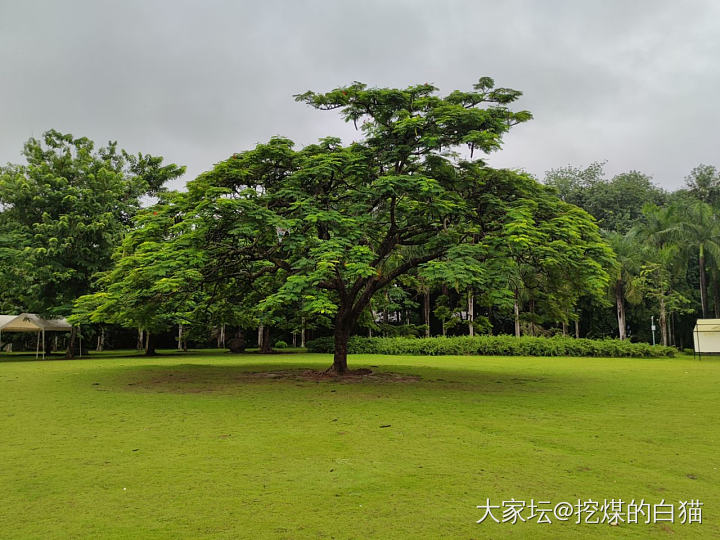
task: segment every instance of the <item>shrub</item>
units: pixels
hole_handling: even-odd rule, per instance
[[[331,337],[321,337],[306,342],[306,348],[308,352],[315,353],[329,353],[334,351],[334,339]]]
[[[280,349],[284,349],[288,347],[288,345],[285,341],[279,340],[275,343],[274,348]]]
[[[632,343],[626,340],[609,339],[593,340],[558,336],[550,337],[540,337],[500,335],[496,336],[417,338],[409,337],[377,338],[351,337],[348,346],[348,353],[355,354],[415,355],[432,355],[549,356],[608,357],[672,357],[676,352],[674,348],[644,343]],[[330,337],[314,339],[306,344],[309,352],[333,353],[334,348],[334,339]]]

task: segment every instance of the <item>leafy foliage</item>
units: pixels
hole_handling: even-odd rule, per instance
[[[90,290],[92,276],[111,267],[111,255],[139,210],[142,197],[162,192],[164,182],[183,174],[184,169],[175,165],[162,166],[162,158],[142,154],[132,155],[118,149],[115,142],[97,150],[91,140],[51,130],[45,133],[42,140],[29,139],[24,147],[23,154],[27,161],[25,165],[9,165],[0,169],[0,287],[3,291],[3,305],[19,311],[30,311],[53,315],[68,315],[76,298]]]

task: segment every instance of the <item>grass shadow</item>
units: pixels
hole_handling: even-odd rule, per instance
[[[111,372],[104,371],[97,374],[96,384],[118,391],[173,393],[231,393],[260,385],[271,386],[275,389],[285,386],[355,386],[361,388],[381,387],[385,390],[410,386],[420,391],[497,393],[502,392],[539,392],[552,391],[565,383],[580,382],[575,378],[568,377],[566,382],[555,376],[529,376],[525,373],[497,373],[488,371],[417,366],[371,365],[354,366],[363,368],[370,367],[371,373],[342,377],[327,376],[322,373],[327,364],[293,364],[268,362],[254,363],[238,365],[186,364],[164,365],[121,366]]]

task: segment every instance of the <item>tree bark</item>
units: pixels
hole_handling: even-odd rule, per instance
[[[139,350],[143,350],[145,349],[145,345],[144,332],[142,329],[138,329],[138,339],[136,345],[136,349]]]
[[[621,279],[616,281],[615,291],[617,316],[619,331],[619,339],[622,340],[626,339],[626,322],[624,302],[623,283]]]
[[[519,291],[515,288],[514,295],[514,306],[515,328],[515,336],[519,338],[521,333],[520,330],[520,323],[519,300]]]
[[[178,328],[178,339],[177,350],[179,351],[183,349],[183,344],[182,346],[183,338],[183,325],[179,323]]]
[[[430,337],[430,319],[431,309],[430,294],[429,289],[424,293],[424,302],[423,306],[424,322],[426,327],[425,330],[425,337],[428,338]]]
[[[306,340],[305,319],[306,318],[302,318],[301,339],[301,345],[300,343],[301,348],[305,348]]]
[[[575,322],[575,338],[578,339],[580,338],[580,332],[579,319],[576,319]]]
[[[75,359],[75,343],[77,336],[78,329],[76,326],[72,326],[69,340],[67,349],[65,355],[65,359]]]
[[[705,263],[704,250],[702,245],[700,246],[699,259],[700,287],[701,302],[703,318],[707,318],[707,289],[705,267]]]

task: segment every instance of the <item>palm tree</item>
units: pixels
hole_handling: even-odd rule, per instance
[[[615,301],[617,313],[619,339],[623,340],[627,338],[627,330],[625,310],[625,301],[635,304],[639,303],[642,299],[641,291],[635,285],[635,278],[639,275],[642,264],[645,259],[643,245],[636,241],[632,235],[623,235],[617,232],[610,232],[605,234],[606,239],[616,255],[617,263],[615,268],[614,281],[610,285]]]
[[[644,244],[646,248],[643,253],[640,277],[637,281],[638,288],[642,289],[645,295],[656,300],[658,304],[659,314],[659,323],[662,335],[663,345],[668,345],[667,315],[669,306],[674,309],[676,304],[680,306],[685,299],[672,290],[672,277],[684,272],[683,258],[680,257],[682,244],[677,242],[680,220],[677,206],[661,207],[651,204],[646,204],[643,208],[645,222],[637,225],[628,233],[629,237]]]
[[[720,261],[720,221],[710,205],[702,202],[681,206],[675,206],[670,209],[674,212],[675,223],[670,226],[665,233],[670,240],[681,246],[685,246],[695,251],[698,255],[699,271],[699,284],[702,312],[703,318],[707,318],[708,306],[707,291],[706,267],[709,258],[713,263]]]

